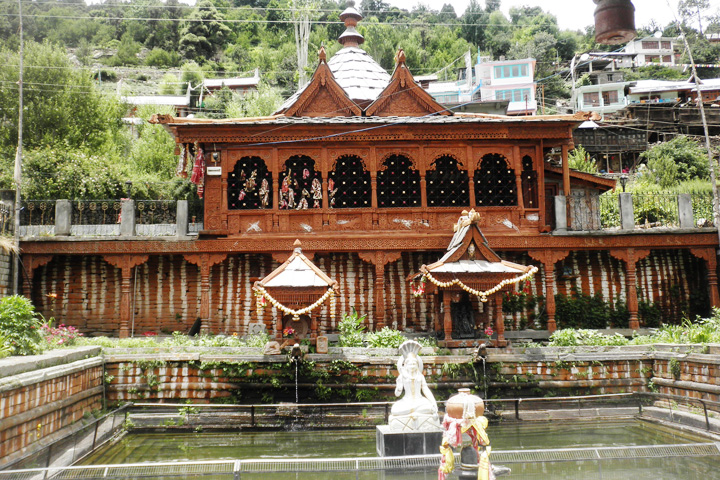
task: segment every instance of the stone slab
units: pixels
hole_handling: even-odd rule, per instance
[[[442,438],[443,431],[440,429],[432,431],[412,432],[398,432],[392,431],[388,425],[376,426],[376,449],[379,457],[388,457],[414,455],[419,455],[438,454]]]

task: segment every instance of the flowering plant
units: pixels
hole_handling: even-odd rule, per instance
[[[146,337],[157,336],[157,333],[153,331],[147,331],[142,334]]]
[[[289,326],[282,331],[282,334],[283,338],[292,338],[295,334],[295,330]]]
[[[495,333],[494,332],[491,326],[489,326],[485,328],[484,333],[488,338],[493,337],[491,336]]]
[[[65,324],[61,324],[56,327],[52,327],[52,319],[49,323],[44,323],[41,327],[41,332],[47,343],[51,346],[68,346],[73,344],[76,338],[83,336],[78,329],[72,326],[66,326]]]

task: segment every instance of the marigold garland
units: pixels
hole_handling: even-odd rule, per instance
[[[266,300],[274,307],[280,310],[286,314],[293,315],[293,321],[298,321],[300,316],[308,313],[318,307],[329,298],[331,298],[331,317],[334,317],[334,309],[335,297],[333,289],[329,288],[316,302],[309,306],[298,310],[294,310],[282,304],[273,297],[262,287],[256,287],[256,305],[258,314],[262,311],[264,299]]]
[[[473,295],[478,296],[481,302],[487,302],[487,297],[495,293],[508,285],[515,284],[519,282],[530,278],[539,270],[536,266],[531,266],[529,271],[521,276],[510,279],[503,280],[493,288],[483,291],[476,290],[466,285],[460,280],[456,278],[448,282],[441,282],[434,278],[430,272],[425,273],[424,276],[426,278],[432,283],[438,287],[443,288],[448,288],[454,285],[458,285],[465,291]]]

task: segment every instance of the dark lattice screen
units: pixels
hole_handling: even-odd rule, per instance
[[[517,201],[516,182],[514,172],[508,165],[504,156],[497,154],[488,154],[482,157],[479,168],[475,171],[474,178],[476,198],[476,202],[478,207],[491,206],[510,206],[517,205]]]
[[[458,161],[454,158],[450,156],[442,156],[433,162],[434,169],[427,172],[426,177],[427,206],[432,207],[463,206],[469,206],[469,196],[468,175],[466,170],[462,170],[458,168]]]
[[[296,155],[288,159],[285,163],[285,168],[280,177],[280,209],[297,209],[318,208],[322,208],[322,177],[321,173],[315,171],[315,162],[312,158],[302,155]]]
[[[525,208],[539,208],[538,203],[538,190],[537,173],[533,168],[533,159],[529,156],[524,156],[522,160],[523,170],[521,175],[524,204]]]
[[[268,171],[266,164],[260,157],[244,157],[237,161],[233,169],[228,178],[228,209],[259,209],[272,208],[272,173]]]
[[[401,155],[392,155],[386,159],[383,163],[384,170],[378,172],[377,179],[377,186],[378,206],[382,208],[400,208],[421,206],[420,177],[419,172],[412,168],[412,163],[410,159]]]
[[[330,172],[328,183],[329,206],[332,208],[357,208],[370,207],[372,200],[372,189],[370,173],[365,168],[361,158],[353,155],[347,155],[337,159],[335,165],[335,170]]]

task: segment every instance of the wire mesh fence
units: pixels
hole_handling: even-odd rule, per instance
[[[678,194],[672,194],[657,193],[649,194],[639,194],[633,193],[633,203],[635,222],[636,225],[644,228],[659,227],[679,227]]]

